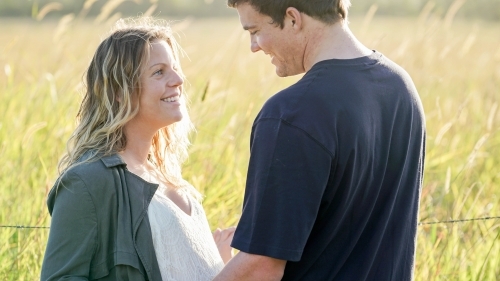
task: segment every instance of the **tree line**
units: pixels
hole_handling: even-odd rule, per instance
[[[226,7],[226,0],[0,0],[0,17],[36,17],[39,12],[50,3],[50,9],[44,9],[48,16],[55,17],[70,13],[80,14],[86,5],[85,14],[90,17],[99,15],[103,8],[110,7],[124,16],[134,16],[146,11],[153,5],[157,5],[154,14],[161,17],[173,16],[178,17],[192,16],[201,17],[212,17],[236,15],[235,10]],[[350,13],[354,15],[361,15],[365,13],[375,4],[377,15],[404,16],[418,16],[425,7],[431,8],[431,12],[439,16],[444,16],[450,8],[457,9],[456,17],[463,18],[470,18],[500,21],[500,0],[381,0],[351,0],[352,5]]]

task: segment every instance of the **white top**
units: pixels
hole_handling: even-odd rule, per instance
[[[151,226],[154,247],[160,270],[163,281],[198,281],[211,280],[220,272],[224,265],[219,253],[208,224],[205,213],[201,204],[190,195],[186,193],[190,206],[191,212],[191,216],[188,215],[166,196],[166,188],[161,183],[153,197],[148,209],[148,215]]]

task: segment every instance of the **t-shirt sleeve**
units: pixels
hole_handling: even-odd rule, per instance
[[[292,261],[299,261],[316,219],[324,191],[329,178],[332,159],[331,154],[315,140],[304,131],[280,119],[261,119],[254,125],[251,141],[251,154],[248,172],[243,211],[231,246],[243,252]]]

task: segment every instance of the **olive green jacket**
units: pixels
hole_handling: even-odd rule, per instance
[[[147,182],[126,169],[126,165],[117,154],[103,157],[96,161],[75,166],[62,175],[59,182],[50,191],[47,202],[49,211],[52,217],[50,233],[41,271],[41,280],[162,280],[153,246],[151,230],[147,213],[148,206],[158,186]]]

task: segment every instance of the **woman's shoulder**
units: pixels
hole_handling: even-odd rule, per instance
[[[125,163],[116,153],[108,156],[94,156],[85,153],[76,163],[72,165],[63,172],[56,181],[54,188],[62,184],[65,185],[79,185],[88,188],[90,192],[94,189],[98,190],[103,186],[107,186],[113,183],[115,179],[114,178],[115,170],[119,167],[125,167]]]
[[[48,199],[49,206],[51,201],[53,204],[58,193],[68,191],[73,194],[87,194],[94,199],[99,200],[106,198],[108,194],[106,193],[114,193],[114,188],[108,188],[116,185],[116,168],[122,164],[121,158],[117,155],[113,155],[109,156],[84,158],[85,154],[76,163],[72,165],[63,172],[61,174],[55,182],[49,194]]]
[[[118,154],[113,154],[104,156],[88,153],[84,153],[78,160],[77,162],[72,165],[65,171],[60,175],[63,176],[66,174],[71,175],[76,175],[80,176],[84,178],[92,178],[97,179],[104,176],[112,175],[112,169],[121,166],[125,167],[127,165],[125,163]]]

